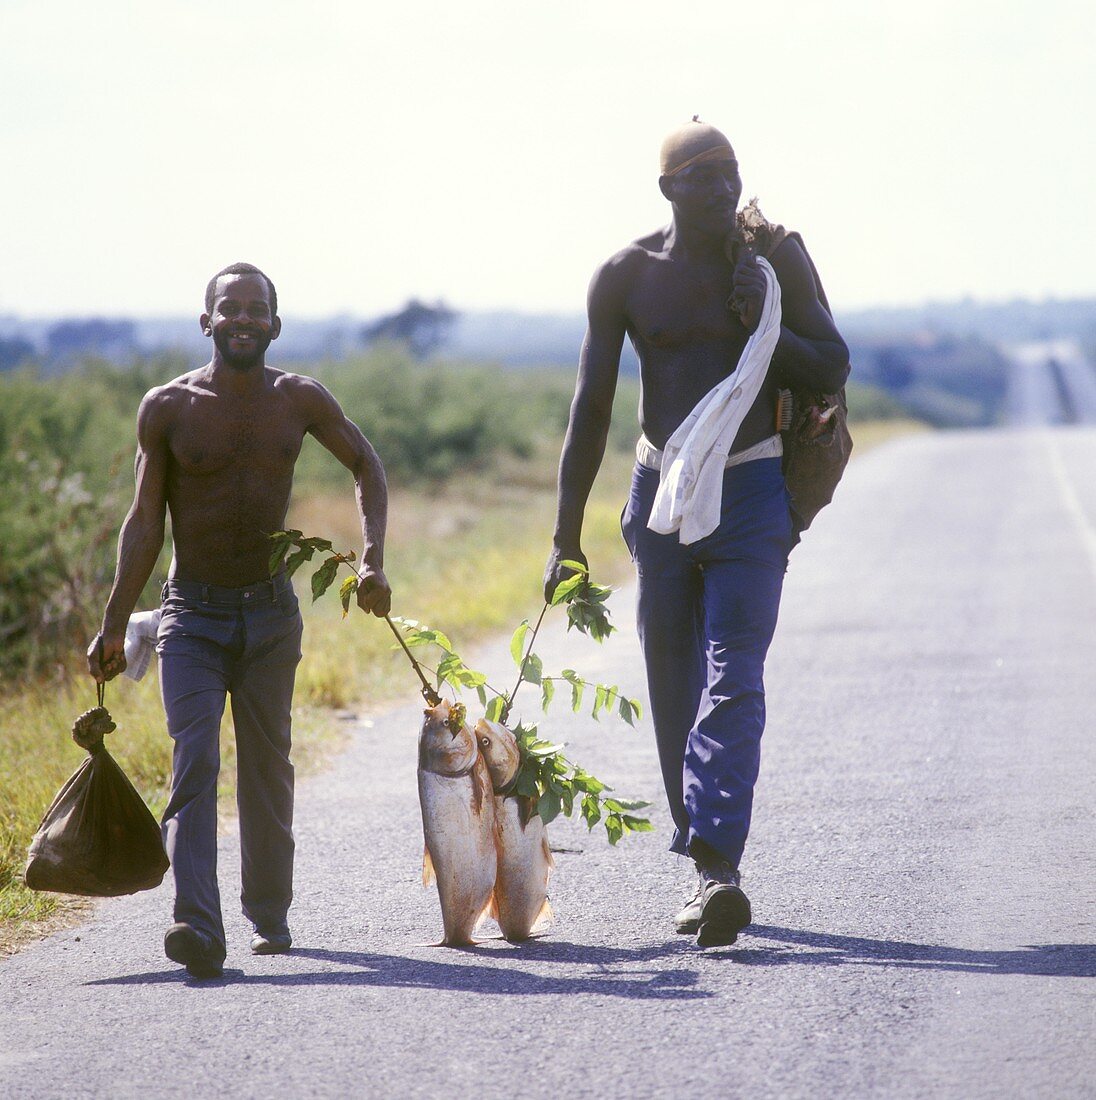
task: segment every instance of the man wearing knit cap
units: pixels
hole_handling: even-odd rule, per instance
[[[721,131],[694,118],[662,143],[659,188],[673,210],[670,224],[629,244],[595,271],[588,293],[588,324],[560,467],[557,525],[545,576],[546,595],[570,573],[563,561],[584,562],[580,530],[589,493],[604,454],[624,337],[630,337],[641,364],[641,439],[622,531],[638,572],[637,616],[662,773],[675,829],[670,850],[693,858],[700,876],[696,893],[674,920],[678,932],[696,935],[700,946],[731,944],[752,918],[738,872],[750,821],[765,713],[762,667],[775,628],[786,559],[796,537],[781,465],[781,440],[776,427],[776,394],[781,387],[834,394],[848,375],[848,351],[821,299],[813,266],[798,236],[764,221],[753,203],[739,213],[742,185],[734,149]]]

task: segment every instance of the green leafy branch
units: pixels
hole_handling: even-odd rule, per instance
[[[300,530],[291,529],[276,532],[269,536],[272,546],[269,562],[269,573],[274,576],[284,561],[287,575],[291,577],[305,563],[311,561],[317,552],[333,551],[313,574],[311,580],[311,589],[313,602],[319,599],[335,580],[340,565],[345,565],[351,570],[353,575],[345,579],[339,588],[344,618],[348,615],[350,602],[357,590],[361,577],[353,563],[357,559],[353,550],[345,553],[334,552],[332,541],[320,538],[305,537]]]
[[[610,622],[607,608],[605,603],[612,591],[611,587],[598,585],[589,580],[588,567],[574,560],[564,560],[560,566],[573,570],[575,575],[558,584],[549,602],[551,606],[567,605],[568,631],[573,627],[600,642],[604,641],[615,628]]]
[[[513,730],[521,755],[521,765],[510,793],[533,800],[537,812],[546,825],[562,813],[570,818],[577,808],[590,830],[603,820],[610,845],[614,845],[627,833],[653,831],[653,826],[647,818],[637,816],[632,812],[648,806],[648,802],[611,798],[606,794],[613,788],[564,757],[563,747],[540,739],[536,725],[519,724]]]

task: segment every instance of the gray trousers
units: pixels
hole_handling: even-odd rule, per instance
[[[157,646],[160,659],[161,688],[169,732],[174,742],[171,795],[162,823],[165,846],[171,862],[176,894],[173,919],[190,924],[224,947],[225,939],[217,880],[217,784],[220,765],[219,731],[227,696],[231,697],[237,756],[237,801],[241,834],[243,912],[256,928],[268,933],[284,929],[292,896],[294,771],[291,762],[291,705],[296,668],[301,656],[302,620],[291,582],[283,576],[236,590],[174,579],[165,583]]]

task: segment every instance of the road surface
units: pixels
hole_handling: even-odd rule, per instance
[[[160,954],[171,905],[167,889],[102,903],[90,920],[0,963],[0,1095],[7,1097],[325,1096],[582,1097],[1092,1097],[1096,931],[1093,927],[1093,715],[1096,710],[1096,431],[1063,429],[912,436],[859,458],[791,561],[778,635],[768,662],[769,722],[755,820],[743,872],[757,922],[732,948],[703,950],[671,932],[670,917],[692,888],[690,868],[665,852],[670,827],[660,797],[651,731],[573,719],[558,699],[543,729],[626,796],[652,799],[658,833],[631,837],[615,850],[572,823],[551,826],[558,864],[551,892],[557,920],[548,937],[520,947],[493,938],[471,951],[426,946],[441,932],[435,893],[419,886],[421,839],[414,779],[417,705],[371,716],[329,772],[300,784],[294,954],[253,959],[244,922],[235,911],[237,842],[224,836],[221,871],[230,946],[224,981],[196,984]],[[614,599],[619,632],[602,649],[551,626],[539,649],[549,670],[567,665],[643,694],[627,590]],[[512,674],[503,642],[479,656],[499,676]]]

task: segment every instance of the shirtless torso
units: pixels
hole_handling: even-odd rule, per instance
[[[546,593],[568,573],[558,564],[564,560],[585,561],[580,544],[584,506],[604,453],[624,337],[631,337],[641,365],[640,425],[649,442],[661,448],[705,394],[734,370],[748,338],[758,324],[765,281],[753,255],[744,250],[735,265],[725,256],[724,241],[735,228],[734,211],[742,189],[737,172],[716,172],[706,165],[702,178],[676,181],[673,223],[634,242],[604,263],[593,276],[588,296],[588,327],[580,357],[578,382],[560,465],[557,530],[545,577]],[[781,385],[835,393],[847,376],[848,350],[818,297],[809,259],[794,237],[785,238],[769,258],[782,289],[782,331],[766,382],[739,430],[731,451],[742,451],[775,433],[775,393]],[[712,217],[712,206],[730,216]],[[683,185],[691,194],[678,195]]]
[[[269,546],[266,534],[284,528],[295,464],[306,433],[324,423],[328,396],[313,380],[266,367],[256,391],[241,395],[218,385],[206,367],[178,378],[149,395],[148,423],[149,463],[163,463],[166,502],[172,521],[175,578],[233,587],[246,585],[266,577]]]
[[[354,475],[364,544],[358,602],[361,609],[383,616],[390,608],[391,591],[382,569],[388,498],[383,468],[373,448],[320,382],[264,365],[265,349],[281,330],[264,277],[246,274],[219,277],[210,311],[201,317],[202,330],[215,341],[211,362],[147,393],[137,417],[136,492],[120,536],[116,577],[103,619],[101,664],[97,638],[88,652],[89,670],[97,679],[110,679],[124,669],[123,649],[126,623],[154,566],[163,543],[166,514],[170,511],[174,552],[171,577],[225,587],[241,587],[268,578],[269,534],[284,527],[295,465],[306,433],[312,435]]]

